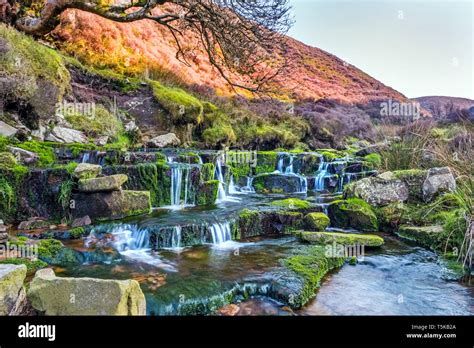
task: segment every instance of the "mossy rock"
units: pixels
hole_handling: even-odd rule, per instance
[[[212,180],[201,183],[196,195],[196,199],[197,205],[206,206],[215,204],[218,194],[219,180]]]
[[[356,234],[343,233],[321,232],[308,232],[304,231],[298,234],[302,240],[310,243],[315,244],[326,245],[335,243],[349,246],[352,245],[362,245],[368,247],[381,247],[384,243],[384,239],[376,235]]]
[[[13,169],[17,164],[17,160],[16,159],[11,153],[7,152],[0,152],[0,169],[9,170]]]
[[[270,151],[262,151],[257,153],[257,162],[254,170],[256,175],[275,172],[276,168],[278,159],[278,152]]]
[[[275,298],[284,302],[294,309],[298,309],[302,307],[313,298],[318,287],[324,275],[332,269],[342,266],[345,261],[345,257],[326,257],[326,248],[322,246],[306,246],[297,250],[295,255],[281,260],[282,265],[291,272],[291,274],[281,276],[272,287],[272,293]]]
[[[396,233],[399,237],[416,242],[417,243],[428,248],[435,248],[439,235],[443,233],[443,227],[438,225],[420,227],[420,226],[401,225]]]
[[[392,172],[395,177],[403,182],[407,185],[409,194],[408,201],[411,202],[422,202],[423,196],[422,190],[423,184],[427,176],[428,171],[419,169],[412,169],[408,170],[401,170]]]
[[[369,154],[364,157],[364,161],[367,166],[372,169],[376,169],[380,167],[382,164],[382,159],[380,155],[376,153],[371,153],[373,154]]]
[[[114,175],[102,177],[89,179],[83,179],[79,180],[78,185],[78,191],[83,192],[89,192],[91,193],[96,192],[115,191],[119,191],[124,183],[128,180],[128,176],[124,174],[118,174]]]
[[[73,176],[79,180],[84,179],[91,179],[95,178],[100,175],[102,171],[102,167],[100,165],[96,165],[85,163],[81,163],[74,168]]]
[[[240,237],[243,238],[258,236],[263,234],[263,230],[260,221],[260,215],[259,211],[253,210],[245,209],[240,212],[238,220],[239,227],[240,233]]]
[[[388,205],[374,209],[378,219],[379,225],[381,228],[392,231],[397,229],[399,225],[404,222],[404,216],[408,213],[409,207],[403,203],[399,202],[393,202]]]
[[[289,199],[280,200],[276,200],[272,202],[271,203],[272,206],[285,208],[294,209],[306,209],[310,208],[310,202],[296,198],[287,198]]]
[[[6,259],[0,260],[0,264],[10,264],[21,265],[25,265],[27,269],[27,275],[31,275],[35,274],[37,270],[47,267],[48,265],[47,263],[41,260],[32,260],[24,258],[8,258]]]
[[[329,205],[328,210],[330,219],[335,227],[346,228],[353,228],[362,231],[372,232],[373,231],[378,231],[378,223],[376,214],[370,205],[361,199],[355,198],[350,198],[348,199],[335,201]]]
[[[305,216],[304,218],[304,222],[306,226],[309,230],[318,231],[325,231],[326,229],[330,224],[330,220],[328,216],[326,214],[318,212],[313,212],[315,213],[310,213]]]
[[[206,163],[202,165],[200,175],[201,173],[201,181],[204,182],[214,180],[215,172],[215,165],[212,163]]]

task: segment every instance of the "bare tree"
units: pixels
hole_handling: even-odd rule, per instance
[[[204,48],[211,63],[232,86],[258,91],[279,73],[285,64],[282,53],[285,49],[286,40],[284,35],[292,24],[288,0],[26,0],[22,1],[8,0],[0,0],[0,20],[14,26],[19,30],[31,35],[38,36],[46,35],[58,25],[61,13],[68,9],[76,9],[92,13],[116,22],[131,22],[145,19],[154,21],[168,28],[174,37],[177,47],[176,57],[186,63],[186,55],[182,48],[187,35],[191,33],[197,35],[200,44]],[[232,77],[235,73],[244,78],[237,84]]]

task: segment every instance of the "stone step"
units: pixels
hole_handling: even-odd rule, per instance
[[[83,179],[79,180],[78,185],[78,191],[83,192],[89,193],[102,192],[119,191],[124,183],[128,180],[128,176],[123,174],[113,175],[109,176],[90,179]]]

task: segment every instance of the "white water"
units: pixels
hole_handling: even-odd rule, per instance
[[[231,241],[231,229],[229,221],[224,223],[214,223],[214,224],[210,226],[210,231],[212,239],[212,244],[217,245],[221,244],[228,241]]]
[[[326,178],[328,174],[328,170],[330,163],[323,160],[320,164],[318,169],[318,173],[316,178],[315,189],[317,191],[324,191],[325,189],[325,183],[324,179]]]
[[[219,180],[218,191],[218,201],[224,201],[227,197],[226,192],[224,187],[225,183],[223,175],[221,160],[218,158],[216,161],[215,171],[218,182]]]
[[[290,162],[286,169],[285,168],[285,173],[288,174],[294,174],[293,162],[294,160],[294,155],[290,155]]]
[[[176,165],[171,168],[171,209],[181,209],[185,207],[193,206],[195,202],[191,202],[189,195],[191,189],[190,184],[190,174],[191,172],[189,167],[180,165]],[[184,188],[184,199],[185,200],[180,199]],[[184,177],[184,187],[183,186],[183,175]]]

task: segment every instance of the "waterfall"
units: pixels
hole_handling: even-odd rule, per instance
[[[286,167],[285,172],[287,174],[294,174],[293,163],[295,155],[294,157],[294,155],[290,155],[290,161],[288,166]]]
[[[236,187],[234,183],[234,178],[235,177],[231,176],[229,186],[229,193],[230,195],[234,194],[238,194],[239,192]]]
[[[82,163],[89,163],[90,157],[90,152],[85,152],[83,155],[82,159]]]
[[[318,173],[315,180],[315,190],[318,191],[324,191],[325,189],[325,182],[324,180],[328,173],[328,171],[330,163],[328,162],[324,162],[324,159],[320,164],[318,169]]]
[[[180,208],[186,206],[195,205],[190,200],[189,194],[191,189],[190,184],[190,174],[191,172],[190,167],[183,165],[177,164],[171,167],[171,206],[174,208]],[[181,199],[183,188],[184,190],[184,199],[182,202]],[[184,177],[184,189],[183,186],[183,175]]]
[[[229,221],[224,223],[215,223],[210,226],[210,231],[212,239],[212,244],[217,245],[218,245],[231,240],[231,230]]]
[[[277,166],[277,171],[280,171],[278,172],[282,173],[284,172],[283,168],[284,162],[284,158],[282,154],[280,154],[280,155]]]
[[[218,191],[218,201],[222,201],[226,199],[227,197],[226,192],[224,187],[225,183],[223,175],[222,166],[220,158],[217,158],[216,162],[215,171],[215,177],[216,175],[218,182],[219,180]]]
[[[113,237],[113,244],[114,248],[120,252],[124,252],[130,250],[140,250],[149,249],[149,232],[145,229],[140,229],[135,225],[131,225],[125,224],[123,225],[117,226],[112,229],[111,233]]]
[[[171,243],[171,248],[180,248],[181,246],[181,237],[182,227],[180,226],[175,226],[173,230],[172,238]]]
[[[252,185],[253,183],[253,177],[247,176],[247,179],[246,186],[241,188],[241,191],[247,193],[255,193],[255,191]]]

